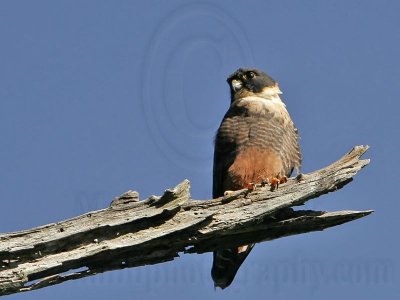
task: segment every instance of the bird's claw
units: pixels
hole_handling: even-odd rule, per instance
[[[271,187],[271,191],[277,190],[280,184],[286,183],[287,181],[287,176],[281,176],[278,174],[277,176],[273,177],[270,179],[263,179],[261,183],[262,186],[268,185]]]
[[[256,190],[256,184],[253,182],[251,182],[247,184],[246,187],[248,191],[248,192],[252,192],[252,191]]]

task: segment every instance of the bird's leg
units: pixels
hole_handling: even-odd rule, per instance
[[[254,182],[250,182],[246,184],[246,188],[247,188],[249,192],[251,192],[255,190],[256,190],[256,184]]]
[[[262,179],[261,183],[261,187],[266,187],[264,186],[269,185],[269,179],[268,178],[266,179]]]
[[[277,190],[278,189],[280,180],[279,181],[278,177],[273,177],[269,180],[269,184],[271,188],[271,191]]]
[[[269,184],[271,187],[271,191],[277,190],[279,186],[279,184],[282,184],[287,182],[287,177],[285,175],[281,177],[279,172],[275,177],[273,177],[269,180]]]
[[[279,178],[280,184],[286,183],[287,181],[287,176],[283,175],[285,176],[283,176]]]
[[[252,182],[247,183],[244,187],[244,188],[248,190],[245,193],[245,198],[247,198],[248,194],[256,190],[256,183]]]

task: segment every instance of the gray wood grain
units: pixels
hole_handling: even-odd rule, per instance
[[[113,200],[108,208],[96,211],[89,212],[71,219],[22,231],[0,234],[0,295],[9,294],[32,290],[112,270],[127,268],[159,263],[174,259],[181,253],[202,253],[225,247],[270,240],[286,236],[321,230],[366,216],[373,211],[347,211],[327,212],[294,210],[292,207],[327,193],[336,191],[351,181],[353,177],[358,171],[369,163],[368,159],[359,159],[367,150],[369,146],[357,146],[335,163],[320,170],[307,174],[301,174],[295,178],[291,178],[276,190],[272,192],[269,187],[259,187],[254,191],[241,190],[222,198],[207,201],[190,199],[190,183],[186,179],[176,187],[168,190],[160,197],[152,196],[140,202],[138,192],[129,191]]]

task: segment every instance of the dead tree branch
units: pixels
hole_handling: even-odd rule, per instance
[[[311,211],[294,211],[291,207],[300,205],[309,200],[339,189],[351,181],[354,175],[370,162],[359,157],[367,151],[368,146],[357,146],[339,160],[326,168],[307,174],[301,174],[295,178],[291,178],[276,191],[270,191],[268,187],[261,187],[250,193],[246,190],[242,190],[223,198],[205,201],[190,199],[189,188],[189,181],[185,180],[173,189],[168,190],[160,197],[154,196],[139,202],[138,192],[130,191],[115,199],[108,208],[87,213],[68,220],[22,231],[0,234],[0,295],[9,294],[32,290],[60,283],[67,280],[76,279],[107,271],[159,263],[172,260],[181,252],[188,253],[203,253],[226,247],[275,239],[286,236],[320,230],[354,220],[370,214],[372,210],[327,212]]]

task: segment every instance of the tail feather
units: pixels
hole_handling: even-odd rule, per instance
[[[227,287],[231,284],[235,277],[235,276],[241,265],[251,251],[254,246],[254,244],[248,245],[239,247],[220,250],[213,252],[213,264],[211,272],[211,275],[214,282],[214,286],[223,289]]]

